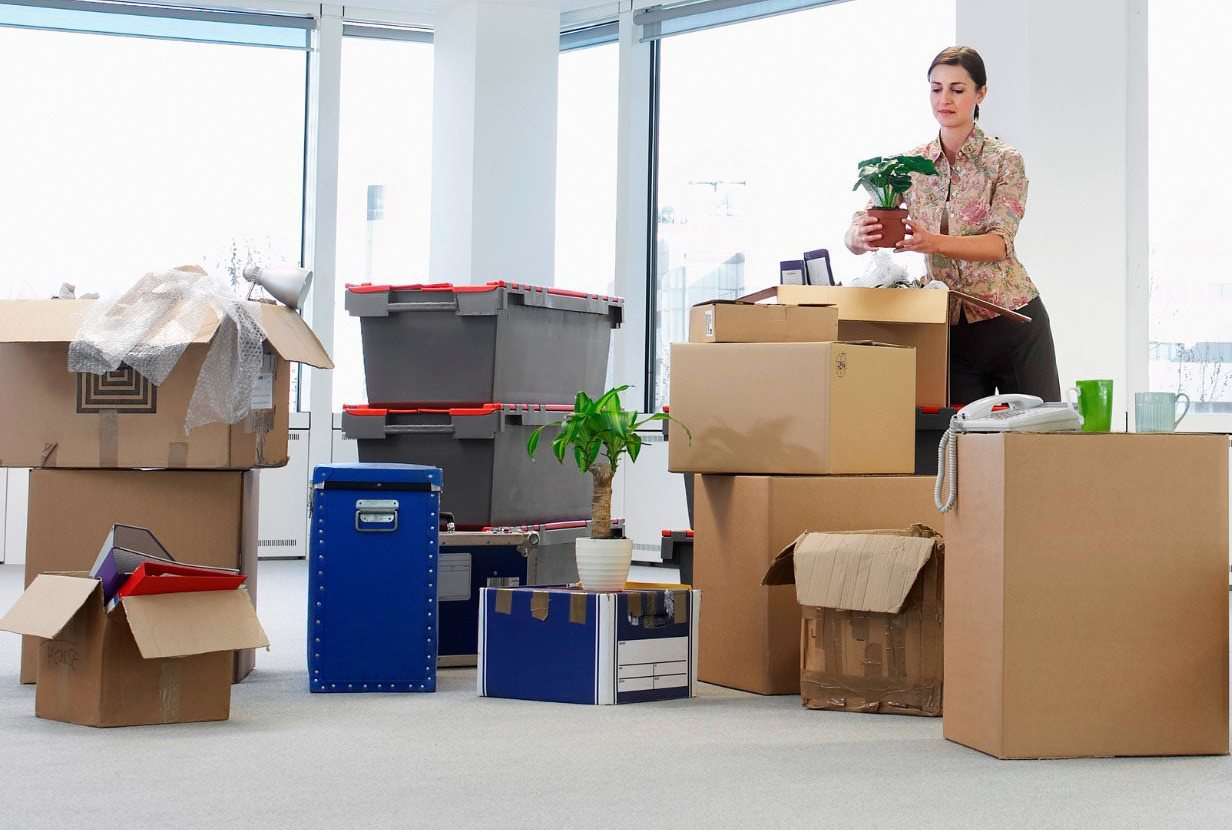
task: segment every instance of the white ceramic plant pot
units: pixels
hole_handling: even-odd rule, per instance
[[[624,589],[632,559],[632,539],[604,539],[578,538],[575,543],[576,558],[579,580],[585,590],[599,592],[619,591]]]

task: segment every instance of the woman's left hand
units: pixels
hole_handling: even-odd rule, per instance
[[[908,236],[896,245],[896,250],[903,251],[910,251],[928,254],[940,253],[944,235],[931,232],[919,226],[908,218],[904,223],[907,230]]]

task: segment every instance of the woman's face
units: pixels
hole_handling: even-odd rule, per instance
[[[977,88],[969,73],[960,65],[952,65],[940,64],[932,69],[929,78],[931,90],[930,99],[934,116],[942,127],[960,127],[971,124],[974,119],[974,108],[983,100],[986,89]]]

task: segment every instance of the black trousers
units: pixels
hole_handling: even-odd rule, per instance
[[[990,395],[1017,393],[1035,395],[1046,401],[1060,401],[1060,389],[1054,344],[1048,315],[1041,298],[1038,297],[1017,311],[1032,318],[1032,322],[1025,324],[1002,317],[969,323],[964,316],[951,328],[950,353],[950,394],[952,403],[962,405]]]

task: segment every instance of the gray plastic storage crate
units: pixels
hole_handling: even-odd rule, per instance
[[[622,323],[623,299],[515,283],[495,282],[480,286],[428,285],[396,286],[348,285],[345,303],[349,313],[360,318],[368,401],[373,405],[410,406],[472,406],[487,402],[572,404],[579,390],[595,396],[602,393],[606,378],[611,330]]]
[[[456,528],[471,530],[492,526],[532,524],[576,520],[590,514],[592,498],[592,476],[579,470],[570,455],[562,465],[549,452],[556,428],[545,430],[537,460],[530,459],[525,448],[534,428],[562,419],[571,407],[516,404],[491,404],[476,408],[430,409],[398,409],[345,406],[341,425],[346,438],[357,439],[359,461],[412,463],[442,468],[444,476],[440,511],[453,514]]]

